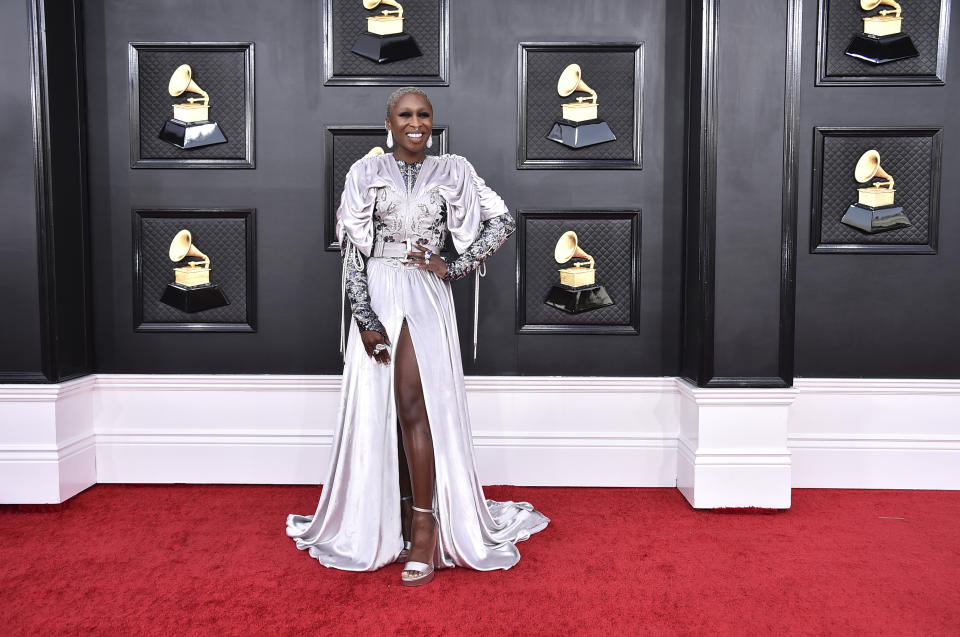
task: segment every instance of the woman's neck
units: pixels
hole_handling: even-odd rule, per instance
[[[425,157],[425,152],[421,152],[417,154],[412,153],[402,148],[397,148],[394,152],[395,159],[404,161],[406,163],[418,163],[424,161]]]

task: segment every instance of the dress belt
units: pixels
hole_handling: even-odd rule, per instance
[[[408,250],[406,242],[376,242],[373,247],[371,253],[371,257],[406,257]],[[417,247],[424,250],[429,250],[434,253],[439,252],[439,248],[434,246],[424,245],[418,245]]]

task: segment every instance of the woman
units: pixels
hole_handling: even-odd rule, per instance
[[[476,472],[450,281],[476,270],[512,233],[516,225],[499,196],[488,187],[464,158],[454,155],[426,156],[425,149],[431,146],[433,110],[425,93],[407,86],[392,93],[387,104],[387,147],[397,146],[392,154],[367,156],[350,167],[337,216],[337,235],[344,254],[344,286],[354,316],[346,349],[338,427],[332,447],[330,471],[314,516],[287,516],[287,534],[325,566],[358,571],[374,570],[396,561],[405,561],[401,583],[413,587],[431,582],[435,567],[465,566],[479,570],[508,569],[520,559],[515,543],[546,527],[549,520],[529,504],[485,500]],[[449,234],[460,256],[448,263],[437,254]]]

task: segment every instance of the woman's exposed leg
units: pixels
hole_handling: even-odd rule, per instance
[[[399,490],[401,498],[400,503],[401,532],[404,541],[410,541],[410,530],[412,519],[412,491],[408,464],[403,444],[402,430],[398,419],[397,426],[399,485]]]
[[[406,321],[404,320],[394,353],[395,387],[396,404],[412,488],[413,504],[419,508],[431,509],[433,505],[434,485],[434,463],[433,444],[415,352]],[[431,564],[436,542],[436,526],[432,514],[414,511],[411,530],[412,546],[408,560]]]

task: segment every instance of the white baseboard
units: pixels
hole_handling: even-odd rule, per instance
[[[339,377],[174,376],[98,376],[99,408],[97,427],[97,482],[301,483],[316,484],[325,480],[339,401]],[[674,379],[627,378],[467,377],[466,384],[479,474],[484,484],[583,486],[673,486],[675,482],[675,419],[669,417],[676,396]]]
[[[785,443],[782,419],[771,410],[786,399],[763,390],[692,390],[683,381],[673,378],[467,377],[466,382],[479,473],[483,484],[563,486],[673,486],[678,484],[695,506],[785,506],[789,506],[789,487],[960,489],[960,380],[899,380],[797,379],[795,400],[787,409]],[[95,375],[60,385],[0,385],[0,502],[60,502],[96,482],[317,484],[325,479],[339,402],[340,376],[178,375]],[[682,432],[693,413],[697,419],[697,437]],[[701,489],[695,494],[689,487],[698,478]]]
[[[795,385],[799,393],[791,409],[788,442],[793,459],[792,484],[796,488],[960,489],[960,380],[942,379],[821,379],[796,378]]]

